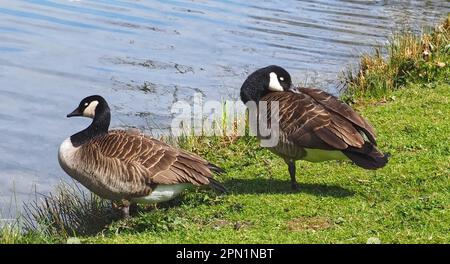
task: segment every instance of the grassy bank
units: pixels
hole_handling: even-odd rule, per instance
[[[346,74],[344,80],[348,88],[344,98],[375,126],[380,150],[392,153],[388,166],[376,171],[368,171],[344,162],[311,163],[299,161],[297,171],[300,191],[291,192],[286,165],[282,160],[259,146],[256,140],[250,137],[234,138],[189,138],[180,142],[181,147],[199,154],[228,171],[218,178],[231,192],[225,196],[219,196],[208,190],[191,190],[175,201],[152,207],[142,208],[132,219],[116,221],[114,217],[103,219],[100,225],[97,217],[108,213],[107,204],[90,196],[75,202],[63,194],[61,199],[49,199],[46,206],[36,204],[29,207],[42,225],[31,226],[25,234],[16,227],[4,228],[0,233],[0,243],[65,243],[68,237],[75,236],[83,243],[365,243],[369,240],[384,243],[450,243],[450,144],[450,121],[449,46],[447,21],[428,35],[432,46],[421,44],[426,35],[416,36],[410,34],[398,35],[392,40],[398,43],[408,40],[415,55],[411,57],[405,45],[396,48],[390,43],[388,57],[379,52],[363,56],[358,70]],[[71,218],[58,218],[61,212]],[[422,55],[428,46],[429,52],[427,56]]]
[[[302,162],[298,169],[300,192],[290,192],[289,177],[284,162],[269,152],[260,148],[252,139],[242,138],[230,144],[205,138],[191,146],[191,150],[224,167],[228,172],[220,178],[231,192],[228,196],[218,197],[206,191],[189,192],[175,206],[144,212],[131,220],[112,224],[102,234],[81,239],[89,243],[225,243],[366,243],[369,238],[376,237],[383,243],[437,243],[450,242],[450,148],[448,144],[450,140],[450,85],[438,84],[433,90],[418,84],[390,93],[390,101],[362,106],[358,109],[377,127],[380,148],[391,153],[392,157],[388,166],[378,171],[366,171],[347,163],[330,162],[318,164]]]

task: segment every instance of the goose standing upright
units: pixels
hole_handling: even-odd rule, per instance
[[[271,102],[279,102],[279,140],[277,144],[269,149],[282,158],[287,163],[293,189],[298,189],[296,178],[296,170],[295,161],[300,160],[315,162],[319,162],[327,160],[348,160],[365,169],[376,169],[384,167],[388,160],[388,155],[381,152],[376,148],[376,137],[374,129],[370,124],[349,106],[331,95],[319,89],[307,88],[297,88],[293,87],[290,74],[284,69],[276,65],[272,65],[255,71],[246,79],[241,88],[240,97],[243,102],[253,101],[257,103],[261,101],[267,101],[269,112]],[[270,119],[270,113],[267,113],[268,119]]]
[[[222,192],[226,191],[222,185],[212,178],[214,173],[222,173],[223,170],[198,156],[176,148],[143,134],[136,130],[109,130],[111,116],[109,107],[104,98],[98,95],[93,95],[83,99],[75,110],[66,117],[80,116],[92,118],[92,123],[85,129],[69,137],[60,145],[58,158],[60,165],[66,173],[79,182],[91,191],[103,198],[113,200],[126,200],[123,212],[126,218],[129,214],[129,203],[156,203],[166,201],[174,198],[183,191],[191,186],[208,185]]]

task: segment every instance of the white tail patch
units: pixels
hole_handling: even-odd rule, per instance
[[[148,196],[137,198],[132,199],[132,201],[140,203],[156,203],[163,202],[171,200],[177,196],[182,192],[193,185],[189,183],[179,183],[181,184],[165,185],[158,185]]]
[[[93,101],[85,108],[83,112],[83,116],[87,117],[94,118],[95,114],[95,112],[96,108],[99,103],[100,102],[96,101],[97,100]]]
[[[273,72],[271,72],[270,75],[269,90],[274,91],[284,91],[284,90],[279,81],[278,78],[277,74]]]

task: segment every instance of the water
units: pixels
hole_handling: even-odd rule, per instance
[[[190,100],[195,92],[200,92],[210,99],[237,98],[240,86],[247,75],[257,68],[271,64],[281,65],[290,71],[296,83],[306,83],[336,93],[337,77],[345,66],[356,61],[359,53],[385,41],[393,29],[407,27],[417,30],[434,23],[450,10],[449,1],[274,1],[245,1],[231,0],[217,1],[197,0],[161,1],[61,0],[0,0],[0,215],[13,211],[36,190],[44,193],[52,189],[58,181],[70,179],[60,168],[57,161],[57,148],[63,140],[89,123],[87,119],[66,119],[65,115],[74,109],[83,97],[93,94],[103,94],[110,103],[113,113],[112,126],[134,125],[140,127],[169,127],[171,104],[178,100]]]

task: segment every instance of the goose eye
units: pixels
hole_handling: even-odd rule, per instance
[[[86,108],[88,105],[87,101],[84,105]]]
[[[280,81],[284,81],[284,77],[280,77],[279,79]]]

